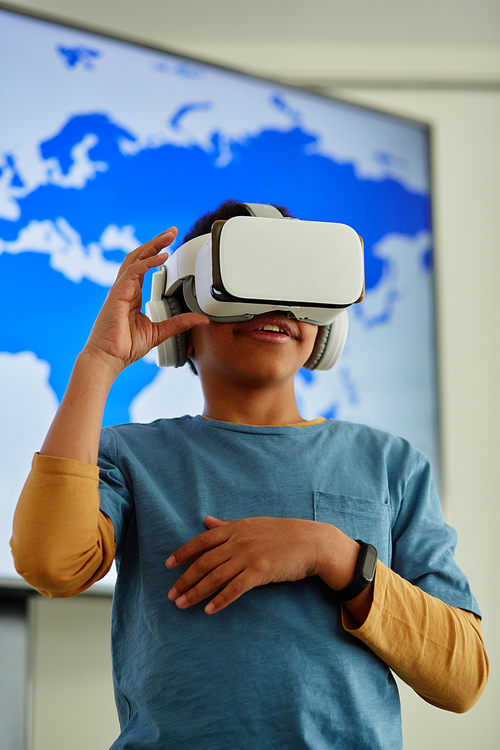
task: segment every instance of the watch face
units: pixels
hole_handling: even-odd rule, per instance
[[[376,548],[373,546],[368,544],[365,548],[364,560],[363,561],[363,566],[361,574],[364,579],[368,581],[373,580],[375,572],[378,556]]]

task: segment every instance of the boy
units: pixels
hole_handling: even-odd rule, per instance
[[[140,313],[144,273],[166,261],[164,250],[176,236],[173,227],[126,257],[75,367],[67,391],[23,491],[15,517],[12,547],[18,571],[46,596],[74,596],[105,575],[116,556],[118,572],[113,609],[113,670],[121,733],[112,748],[212,748],[216,750],[270,748],[398,748],[402,747],[399,701],[391,669],[432,704],[453,711],[465,711],[477,701],[487,682],[488,664],[480,633],[479,611],[466,579],[453,561],[454,532],[443,523],[427,460],[404,440],[371,428],[319,418],[309,423],[298,414],[293,379],[314,348],[318,327],[271,312],[246,321],[219,323],[189,312],[154,325]],[[99,430],[106,396],[118,372],[179,331],[188,331],[188,356],[200,377],[205,403],[203,415]],[[204,234],[215,220],[245,213],[240,205],[230,201],[198,221],[189,237]],[[359,560],[374,547],[378,552],[376,571],[364,581],[359,575]]]

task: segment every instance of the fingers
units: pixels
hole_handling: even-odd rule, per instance
[[[165,565],[169,568],[173,568],[183,564],[196,557],[224,543],[229,537],[229,535],[222,526],[217,529],[213,529],[203,533],[195,537],[177,550],[167,560]]]
[[[211,527],[209,531],[199,535],[177,550],[166,562],[167,568],[173,568],[197,557],[195,561],[180,577],[168,593],[168,598],[182,609],[188,608],[219,591],[217,595],[205,608],[206,614],[211,614],[224,608],[254,587],[270,581],[262,573],[258,566],[250,566],[246,555],[235,554],[232,534],[235,522],[218,519],[210,516],[205,516],[205,524]]]
[[[186,609],[200,602],[204,599],[219,591],[218,595],[205,607],[206,614],[211,614],[224,608],[255,586],[259,584],[250,571],[246,570],[241,560],[234,559],[224,560],[218,549],[215,554],[208,552],[196,561],[176,583],[168,593],[168,598],[176,603],[179,608]]]
[[[153,262],[149,264],[145,263],[143,274],[149,269],[156,265],[160,265],[166,261],[168,254],[158,255],[162,250],[173,242],[177,234],[177,228],[173,226],[149,241],[140,246],[126,256],[118,272],[117,280],[134,264],[140,261],[151,259]]]
[[[179,608],[186,608],[199,602],[216,592],[227,584],[241,572],[243,568],[233,559],[225,559],[219,555],[215,556],[208,553],[193,564],[176,582],[168,594],[168,598],[176,603]]]
[[[227,524],[232,522],[229,520],[224,520],[220,519],[210,516],[206,516],[204,520],[205,525],[210,529],[216,528],[222,525],[223,525]]]
[[[195,537],[169,557],[166,562],[167,568],[173,568],[190,560],[195,557],[199,557],[176,582],[168,594],[169,599],[176,602],[177,606],[181,608],[189,607],[214,593],[229,582],[242,571],[242,563],[234,560],[223,546],[229,537],[224,523],[216,527]]]
[[[238,598],[258,584],[252,581],[247,571],[243,571],[228,583],[225,587],[205,608],[206,614],[212,614],[223,609],[238,599]]]
[[[161,252],[159,251],[168,246],[173,242],[177,235],[177,228],[173,226],[137,248],[128,255],[133,259],[147,257],[152,254]]]
[[[222,590],[205,606],[205,612],[210,615],[223,609],[234,602],[246,592],[258,585],[247,570],[237,572],[233,561],[229,561],[215,570],[197,585],[180,595],[176,593],[177,583],[169,593],[169,598],[173,600],[180,609],[186,609],[214,594],[218,589]]]
[[[165,252],[158,255],[148,256],[143,258],[139,258],[133,262],[129,262],[127,266],[122,266],[117,276],[117,280],[123,278],[128,272],[128,276],[133,279],[140,279],[142,284],[143,277],[148,271],[165,263],[168,258],[168,253]]]

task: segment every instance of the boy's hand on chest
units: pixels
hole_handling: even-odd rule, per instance
[[[175,583],[167,596],[181,609],[185,609],[219,592],[204,608],[208,615],[224,608],[252,588],[274,582],[297,581],[309,576],[319,575],[332,589],[340,590],[350,582],[359,550],[357,543],[331,524],[291,518],[254,517],[233,521],[225,521],[208,516],[204,520],[208,530],[192,539],[173,553],[165,564],[171,569],[194,560],[188,569]]]

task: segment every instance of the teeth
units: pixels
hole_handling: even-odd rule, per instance
[[[264,325],[266,326],[262,326],[259,330],[266,331],[278,332],[282,332],[282,330],[279,326],[273,325]]]

